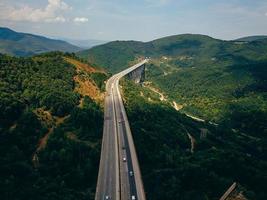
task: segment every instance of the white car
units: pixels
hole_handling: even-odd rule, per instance
[[[131,198],[131,200],[136,200],[136,199],[135,195],[132,195]]]
[[[111,200],[111,199],[107,194],[105,197],[105,200]]]
[[[123,157],[123,162],[126,162],[126,157]]]
[[[133,176],[133,171],[131,171],[129,172],[130,176]]]

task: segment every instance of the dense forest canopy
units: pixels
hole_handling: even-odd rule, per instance
[[[148,199],[159,200],[164,199],[169,200],[173,199],[190,200],[218,200],[233,182],[237,182],[240,186],[240,189],[248,199],[263,200],[267,198],[266,177],[267,161],[266,150],[267,140],[266,135],[261,134],[255,137],[245,134],[241,131],[235,131],[223,124],[217,126],[207,123],[194,120],[178,112],[168,104],[160,101],[158,97],[146,88],[136,85],[127,81],[123,84],[126,107],[139,158],[142,175]]]
[[[17,58],[4,55],[0,55],[0,177],[0,199],[38,199],[43,200],[50,199],[94,199],[94,194],[96,183],[102,131],[103,115],[103,108],[89,97],[76,93],[74,89],[77,86],[73,78],[77,73],[73,65],[65,61],[65,57],[77,58],[72,54],[65,54],[58,52],[54,52],[27,58]],[[101,81],[106,79],[102,77],[94,79],[98,81],[97,85],[102,85]]]

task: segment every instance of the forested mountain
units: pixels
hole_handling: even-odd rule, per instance
[[[111,42],[106,44],[91,48],[92,49],[82,51],[77,53],[78,56],[90,61],[91,62],[106,69],[111,72],[118,72],[124,69],[128,66],[128,62],[131,61],[135,60],[135,57],[138,53],[143,51],[143,55],[145,52],[143,49],[145,44],[141,42],[131,41],[114,41],[116,42]]]
[[[117,72],[127,67],[130,61],[133,61],[137,58],[146,56],[156,58],[164,56],[171,57],[176,60],[177,64],[195,66],[200,66],[214,64],[221,65],[226,64],[246,62],[258,60],[262,60],[267,58],[266,51],[267,53],[267,40],[263,40],[246,43],[242,43],[234,41],[225,41],[214,39],[208,36],[200,35],[185,34],[183,35],[179,35],[167,37],[149,42],[123,41],[117,41],[98,46],[91,49],[79,52],[78,55],[81,57],[99,65],[105,68],[111,72]]]
[[[60,40],[55,40],[40,36],[26,33],[22,33],[16,32],[10,29],[0,27],[0,53],[9,54],[9,55],[18,56],[29,56],[46,52],[52,51],[75,52],[76,52],[82,49],[80,48]]]
[[[65,54],[58,52],[53,52],[27,58],[17,58],[4,55],[0,55],[0,189],[0,199],[38,199],[42,200],[66,199],[94,199],[101,144],[103,121],[103,110],[102,106],[103,96],[101,88],[107,76],[104,72],[78,60],[73,54]]]
[[[267,79],[265,75],[267,69],[266,65],[267,61],[267,40],[261,40],[245,43],[218,40],[207,36],[185,34],[160,39],[146,43],[130,41],[121,42],[119,41],[96,47],[79,53],[83,58],[87,58],[91,62],[101,66],[112,72],[118,71],[126,67],[132,62],[138,58],[147,56],[151,57],[151,61],[148,66],[147,77],[147,81],[149,81],[163,92],[172,100],[176,101],[183,109],[183,110],[208,120],[219,122],[225,120],[227,115],[231,114],[233,110],[240,110],[251,111],[256,109],[261,112],[265,112],[267,107],[266,98],[266,83]],[[239,108],[246,105],[242,110]],[[257,109],[252,106],[256,105]],[[242,126],[240,124],[235,126]]]
[[[267,122],[267,40],[263,39],[249,42],[229,41],[224,41],[201,35],[186,34],[168,37],[145,43],[132,41],[116,41],[84,51],[78,53],[78,55],[114,73],[145,57],[150,57],[146,72],[146,81],[143,88],[134,89],[131,85],[126,85],[125,94],[130,96],[126,101],[136,143],[145,184],[149,199],[218,199],[220,194],[230,186],[232,182],[237,181],[246,193],[248,199],[266,199],[266,188],[262,180],[266,181],[264,166],[266,166]],[[190,155],[190,140],[196,144],[197,151]],[[145,96],[146,92],[157,96],[158,103],[150,96]],[[185,118],[181,113],[191,117],[195,122]],[[203,135],[208,135],[207,140],[203,139]],[[192,137],[186,137],[189,132]]]

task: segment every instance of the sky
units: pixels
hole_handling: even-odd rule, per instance
[[[267,0],[0,0],[0,26],[10,28],[20,32],[25,32],[43,35],[55,38],[65,38],[85,40],[86,39],[95,39],[108,41],[115,40],[132,40],[147,41],[166,36],[186,33],[203,34],[211,36],[215,38],[228,40],[251,35],[267,35]]]

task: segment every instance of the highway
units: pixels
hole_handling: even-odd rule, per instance
[[[110,199],[115,200],[144,200],[146,199],[140,170],[134,143],[125,109],[123,103],[120,91],[119,81],[122,77],[135,70],[146,63],[149,59],[146,59],[141,62],[111,77],[106,84],[106,92],[104,110],[104,123],[102,145],[100,161],[96,191],[95,200],[106,200]]]

